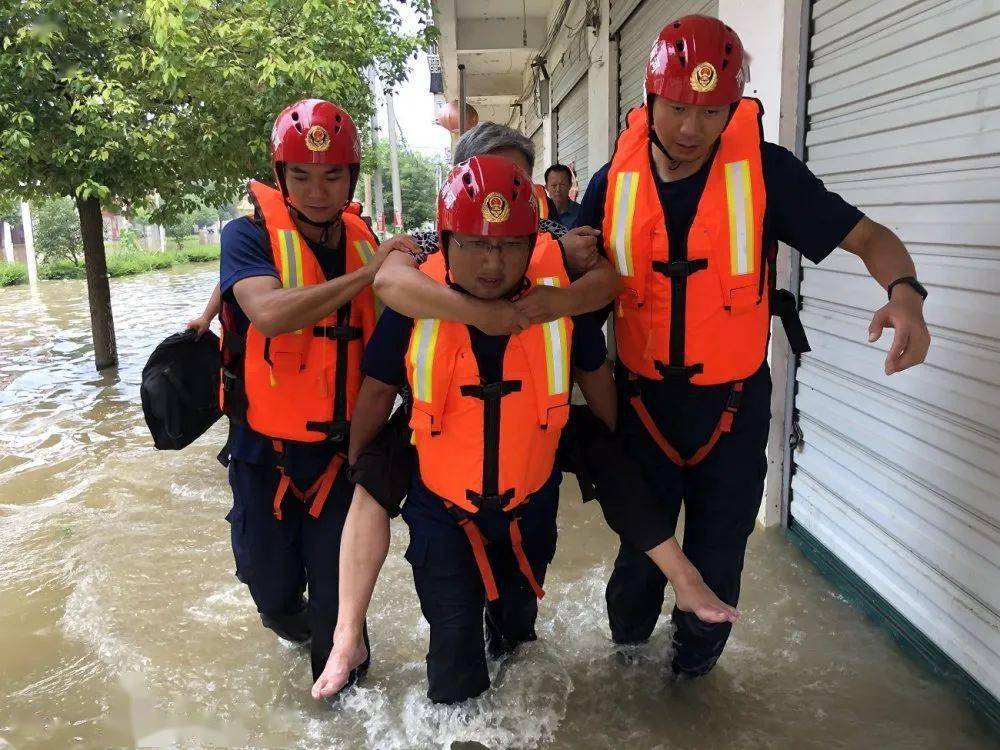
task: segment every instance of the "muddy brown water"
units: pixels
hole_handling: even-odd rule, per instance
[[[652,641],[624,660],[610,644],[602,593],[616,546],[595,505],[581,506],[572,478],[563,483],[559,547],[541,607],[539,639],[496,668],[495,687],[484,697],[456,707],[433,707],[425,697],[423,659],[427,636],[402,554],[406,527],[394,523],[392,551],[376,592],[371,623],[375,661],[368,679],[331,710],[310,700],[307,653],[284,645],[262,627],[249,597],[234,576],[225,515],[231,502],[224,472],[213,458],[224,437],[222,425],[179,454],[152,450],[137,397],[141,368],[153,345],[199,311],[215,280],[214,269],[189,267],[111,282],[122,367],[114,374],[99,375],[93,370],[85,287],[81,281],[43,283],[36,294],[26,288],[0,289],[0,748],[223,746],[334,748],[536,747],[541,748],[996,748],[997,740],[964,701],[900,652],[890,638],[838,595],[778,532],[757,530],[751,543],[741,605],[744,615],[716,671],[701,681],[675,684],[665,678],[669,622],[663,618]]]

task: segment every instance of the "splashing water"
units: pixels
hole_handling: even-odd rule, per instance
[[[423,658],[428,638],[404,559],[405,527],[394,523],[392,551],[377,589],[370,623],[375,661],[367,679],[330,707],[312,702],[307,652],[283,644],[262,627],[248,594],[235,578],[224,517],[231,503],[225,474],[213,458],[225,435],[221,424],[184,452],[153,452],[137,400],[141,368],[154,345],[200,311],[217,276],[209,269],[180,269],[112,282],[121,366],[115,374],[93,372],[85,286],[73,281],[44,283],[35,294],[21,287],[0,292],[0,748],[257,746],[317,748],[625,748],[812,747],[995,748],[994,741],[965,704],[897,650],[890,639],[842,600],[776,532],[757,532],[750,544],[742,605],[744,614],[716,671],[701,681],[676,683],[668,679],[669,617],[663,617],[650,643],[625,651],[612,646],[606,621],[603,589],[617,546],[594,505],[582,506],[572,478],[563,483],[559,551],[548,575],[538,626],[540,639],[493,667],[494,687],[478,699],[456,706],[436,706],[427,701]]]

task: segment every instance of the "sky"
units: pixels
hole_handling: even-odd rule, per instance
[[[449,133],[435,122],[434,96],[429,92],[430,78],[426,54],[422,51],[409,63],[407,80],[397,87],[394,102],[394,110],[400,131],[409,147],[427,155],[438,153],[448,156],[451,143]],[[415,14],[407,4],[401,7],[402,31],[413,32],[417,27]],[[384,134],[387,122],[384,105],[379,115],[380,126]]]

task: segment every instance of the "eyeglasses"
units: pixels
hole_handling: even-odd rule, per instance
[[[514,256],[528,252],[531,247],[530,239],[503,242],[497,241],[489,241],[481,239],[460,241],[454,235],[452,238],[457,246],[468,252],[479,255],[484,255],[492,249],[502,256]]]

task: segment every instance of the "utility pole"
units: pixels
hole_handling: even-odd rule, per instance
[[[7,222],[2,222],[2,240],[5,260],[9,263],[14,263],[15,259],[10,224]]]
[[[373,217],[372,210],[372,180],[371,175],[365,174],[363,177],[363,202],[362,211],[365,216]]]
[[[379,145],[377,116],[379,104],[377,90],[373,80],[372,90],[375,107],[370,119],[370,126],[373,145],[376,155],[376,161],[372,176],[374,205],[372,214],[376,230],[381,240],[385,232],[385,225],[382,168],[378,159],[378,149]]]
[[[27,269],[29,284],[32,288],[36,288],[38,280],[37,269],[37,264],[33,239],[33,229],[29,203],[23,200],[20,205],[24,235]]]
[[[397,233],[403,231],[402,211],[396,130],[396,123],[393,106],[393,93],[389,91],[386,97],[386,101],[388,124],[389,153],[391,174],[392,195],[394,216],[394,228]]]

